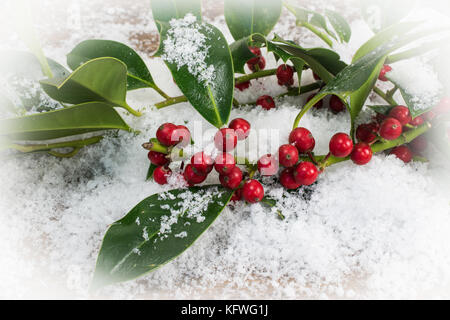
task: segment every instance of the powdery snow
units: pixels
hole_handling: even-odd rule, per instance
[[[276,208],[271,209],[258,204],[251,206],[239,203],[224,210],[208,231],[186,252],[164,267],[140,279],[104,288],[97,296],[107,298],[424,298],[448,298],[450,291],[450,250],[449,244],[450,216],[448,180],[442,167],[417,163],[406,165],[392,156],[377,155],[369,165],[359,168],[349,163],[342,163],[325,171],[316,185],[293,194],[287,193],[269,178],[265,180],[267,194],[280,199]],[[205,136],[212,138],[215,132],[187,102],[157,111],[152,105],[162,99],[153,91],[146,89],[128,93],[128,104],[144,109],[144,117],[136,118],[124,114],[125,120],[142,134],[137,136],[124,132],[109,135],[100,143],[85,149],[73,159],[59,159],[39,154],[3,158],[0,173],[0,250],[2,254],[0,269],[0,296],[6,298],[30,297],[47,298],[91,298],[88,292],[102,238],[110,224],[121,218],[145,197],[174,188],[144,181],[148,166],[147,154],[141,147],[142,142],[153,136],[159,124],[169,121],[192,128],[201,124]],[[155,31],[155,26],[151,20],[147,1],[133,1],[129,8],[140,25],[130,24],[123,4],[110,5],[107,13],[86,9],[96,1],[83,1],[81,9],[89,13],[81,21],[82,27],[52,47],[46,46],[46,53],[60,62],[79,41],[89,38],[105,38],[124,42],[137,48],[138,42],[129,40],[130,33]],[[232,110],[231,118],[243,117],[252,123],[251,139],[257,139],[256,131],[269,128],[277,130],[277,142],[272,144],[273,135],[262,135],[256,144],[247,143],[254,158],[269,152],[274,153],[279,145],[286,142],[293,119],[307,98],[303,96],[277,100],[277,110],[263,111],[255,106]],[[317,141],[316,151],[320,154],[327,152],[329,138],[338,131],[347,131],[350,125],[348,114],[334,115],[326,110],[309,112],[300,123],[311,130]],[[173,96],[181,94],[173,83],[170,74],[160,59],[151,59],[143,52],[143,57],[158,84]],[[235,93],[239,101],[254,101],[262,93],[277,94],[283,92],[273,77],[253,81],[250,91]],[[303,39],[303,32],[284,21],[275,30],[286,38]],[[306,46],[323,46],[321,42],[306,33]],[[339,46],[339,52],[348,58],[355,50],[352,46]],[[212,21],[221,30],[226,32],[223,16]],[[354,29],[354,38],[364,42],[365,32]],[[16,47],[16,39],[10,38],[1,45],[5,47]],[[203,132],[192,130],[194,141],[201,141]],[[217,183],[217,175],[213,172],[205,183]],[[287,220],[277,219],[276,209],[281,209]],[[178,175],[170,179],[173,186],[181,183]],[[361,118],[371,118],[371,110],[364,110]],[[276,66],[273,58],[268,57],[268,68]],[[53,1],[45,0],[41,6],[48,9]],[[312,81],[312,76],[305,73],[304,82]],[[362,25],[363,21],[355,20],[352,26]],[[342,1],[333,1],[332,5],[340,6]],[[383,103],[375,98],[369,104]],[[143,238],[149,237],[144,228]]]

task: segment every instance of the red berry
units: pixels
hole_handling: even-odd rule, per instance
[[[320,81],[321,79],[317,74],[313,72],[313,77],[316,81]]]
[[[278,66],[276,73],[277,78],[280,85],[292,85],[293,81],[294,69],[290,66],[286,64],[285,64]]]
[[[161,185],[163,185],[167,184],[167,179],[172,173],[171,169],[163,166],[160,166],[156,168],[153,173],[153,180],[157,183]]]
[[[249,47],[249,49],[253,54],[257,56],[261,56],[262,55],[261,51],[259,47]]]
[[[293,190],[298,189],[301,185],[301,183],[297,182],[294,177],[294,169],[292,168],[286,168],[281,172],[279,180],[282,186],[289,190]]]
[[[235,166],[228,174],[219,176],[220,183],[225,187],[230,189],[234,189],[238,188],[242,180],[243,176],[242,172],[239,167]]]
[[[411,151],[408,147],[403,145],[404,146],[400,146],[393,149],[390,154],[393,154],[398,158],[403,161],[403,162],[408,163],[411,161],[413,156]]]
[[[166,146],[171,146],[175,145],[178,141],[172,141],[173,132],[177,129],[177,126],[171,123],[163,123],[158,129],[156,133],[156,137],[158,141],[162,144]]]
[[[248,68],[253,72],[254,72],[266,69],[265,68],[266,64],[265,58],[261,56],[259,56],[249,60],[247,63]]]
[[[214,167],[217,172],[222,175],[225,175],[229,173],[234,168],[236,164],[235,159],[231,154],[227,153],[222,153],[217,156],[215,160],[215,164]]]
[[[250,81],[245,81],[247,82],[238,83],[240,84],[235,84],[235,88],[236,88],[241,91],[243,91],[249,88],[251,84]]]
[[[270,154],[268,154],[263,156],[257,161],[258,170],[262,176],[271,176],[275,175],[278,171],[279,168],[277,159],[273,156]]]
[[[214,142],[216,147],[219,151],[231,151],[236,148],[238,138],[234,130],[229,128],[224,128],[219,130],[216,134],[214,138]]]
[[[323,100],[321,100],[315,104],[314,107],[314,108],[319,109],[321,109],[323,106]],[[315,94],[311,94],[307,99],[306,103],[307,101],[307,103],[311,100],[317,95]]]
[[[212,170],[214,163],[213,159],[208,155],[203,152],[198,152],[191,157],[191,163],[193,167],[197,171],[202,174],[208,174]]]
[[[344,104],[338,96],[333,95],[330,100],[329,106],[331,110],[335,113],[337,113],[341,112],[345,110],[345,106]]]
[[[370,162],[371,159],[373,154],[371,147],[367,144],[362,142],[355,145],[353,150],[351,154],[351,159],[355,164],[360,165],[364,165]]]
[[[379,80],[383,81],[385,82],[389,80],[386,77],[386,73],[390,72],[391,70],[392,72],[392,67],[391,67],[388,65],[384,65],[379,75]]]
[[[232,120],[229,124],[229,128],[230,128],[234,130],[237,136],[238,140],[242,140],[246,139],[249,135],[251,126],[249,122],[244,119],[240,118],[239,118]]]
[[[249,180],[244,184],[242,193],[243,197],[247,202],[251,203],[255,203],[259,202],[263,199],[264,195],[264,189],[260,182],[256,180]]]
[[[409,123],[412,119],[408,108],[400,105],[393,108],[389,113],[389,117],[397,119],[401,124],[403,126],[404,126]]]
[[[278,83],[280,86],[284,86],[282,85],[290,87],[291,86],[294,84],[294,80],[293,78],[288,81],[289,82],[284,83],[279,80],[278,79]]]
[[[410,121],[409,124],[416,127],[422,125],[424,122],[424,118],[419,116],[415,118]]]
[[[302,185],[308,186],[313,184],[317,179],[319,173],[317,168],[313,163],[309,162],[302,162],[294,169],[293,173],[295,180]]]
[[[421,135],[422,136],[419,136],[415,139],[409,144],[410,148],[415,152],[420,154],[426,150],[428,146],[428,142],[425,136]]]
[[[313,150],[315,146],[315,140],[311,133],[308,129],[301,127],[295,129],[290,133],[289,138],[289,143],[294,145],[300,153],[305,153],[309,152]]]
[[[392,118],[386,118],[381,125],[380,130],[379,132],[381,137],[387,140],[394,140],[398,138],[399,138],[402,133],[402,126],[400,122],[396,119]]]
[[[442,98],[438,105],[435,107],[433,111],[437,114],[444,114],[450,112],[450,99],[449,97],[446,97]]]
[[[161,153],[153,151],[151,151],[148,153],[148,157],[152,164],[156,165],[157,166],[161,166],[165,165],[169,163],[169,159],[168,159],[166,154]]]
[[[356,138],[357,138],[359,142],[371,143],[372,142],[377,138],[377,134],[379,127],[377,123],[370,123],[368,124],[363,124],[359,125],[356,131]]]
[[[231,199],[229,200],[234,202],[236,201],[240,201],[242,198],[242,188],[235,190],[233,194]]]
[[[352,151],[353,147],[353,143],[352,140],[348,134],[342,133],[336,133],[331,139],[329,144],[329,148],[332,155],[339,158],[344,158],[348,156],[349,156]]]
[[[268,95],[263,95],[258,98],[256,104],[262,107],[263,109],[268,110],[275,108],[275,103],[272,97]]]
[[[189,130],[186,126],[182,125],[178,125],[175,130],[174,130],[172,135],[171,142],[178,146],[182,148],[187,146],[190,143],[191,139],[191,135]]]
[[[291,167],[298,163],[299,158],[299,154],[297,149],[295,146],[288,144],[284,145],[282,145],[279,149],[279,156],[278,158],[281,165],[285,167]]]
[[[183,175],[187,183],[192,186],[192,185],[199,184],[205,181],[208,175],[198,172],[191,164],[187,164],[185,168]]]

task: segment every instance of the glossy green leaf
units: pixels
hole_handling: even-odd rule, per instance
[[[328,19],[342,42],[349,42],[349,41],[351,37],[351,29],[348,23],[347,22],[341,15],[334,11],[325,9],[325,12]]]
[[[132,90],[149,87],[151,88],[155,88],[155,84],[150,72],[141,57],[131,48],[126,45],[119,42],[108,40],[86,40],[77,45],[67,56],[67,63],[72,70],[74,70],[88,61],[93,59],[105,57],[113,57],[125,63],[127,67],[127,89]]]
[[[413,28],[417,26],[417,22],[403,22],[405,23],[400,23],[392,26],[378,33],[370,39],[359,48],[355,54],[353,58],[353,62],[355,62],[364,56],[371,52],[375,50],[380,46],[394,39],[394,38],[398,38],[403,36],[410,32]]]
[[[238,0],[225,0],[225,19],[231,34],[235,40],[239,40],[255,33],[259,33],[265,36],[271,31],[277,22],[281,14],[282,4],[282,0],[248,0],[244,1]]]
[[[180,89],[195,109],[209,122],[213,125],[219,128],[228,123],[228,119],[231,111],[234,91],[234,76],[233,63],[230,50],[225,38],[217,28],[209,24],[203,23],[194,23],[193,25],[199,32],[205,36],[205,46],[207,53],[204,62],[206,68],[214,67],[214,78],[209,81],[203,81],[189,71],[189,65],[178,65],[174,62],[165,61],[172,74],[175,81]],[[164,41],[168,36],[169,28],[169,24],[162,24],[160,47],[157,53],[164,58]]]
[[[377,113],[385,115],[388,115],[390,111],[393,107],[394,106],[388,105],[370,105],[368,107]]]
[[[174,259],[190,247],[221,213],[231,198],[233,191],[216,186],[186,188],[153,195],[142,201],[128,213],[125,217],[111,225],[105,235],[98,257],[94,278],[94,289],[110,284],[134,279],[154,270]]]
[[[147,172],[146,179],[146,181],[148,181],[152,179],[153,178],[153,174],[154,170],[158,167],[152,163],[149,166],[149,168]]]
[[[244,74],[245,72],[244,67],[247,61],[257,56],[250,51],[248,44],[250,40],[249,37],[246,37],[236,41],[231,44],[230,47],[231,52],[233,61],[234,71],[236,73],[240,73]]]
[[[0,120],[0,135],[8,138],[12,140],[28,140],[32,141],[53,139],[102,130],[113,129],[130,130],[129,126],[122,119],[115,109],[105,103],[97,102],[90,102],[58,110],[9,119]]]
[[[151,7],[154,21],[164,22],[168,22],[172,19],[179,19],[183,18],[186,14],[190,13],[197,17],[197,21],[202,21],[201,8],[201,0],[151,0]],[[161,27],[157,22],[156,24],[159,32],[161,31]]]
[[[92,59],[79,67],[69,76],[65,78],[54,78],[41,81],[41,86],[48,95],[54,99],[66,103],[77,104],[86,102],[97,101],[103,102],[132,111],[126,102],[127,68],[125,64],[116,58],[108,57]]]

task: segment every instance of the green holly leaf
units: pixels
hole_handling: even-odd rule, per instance
[[[239,40],[247,37],[255,33],[259,33],[265,36],[271,31],[277,22],[281,14],[282,4],[282,0],[249,0],[245,1],[235,0],[225,0],[225,19],[230,32],[235,40]]]
[[[219,186],[207,186],[184,189],[179,189],[153,195],[142,201],[123,218],[112,224],[106,233],[99,253],[93,283],[94,289],[110,284],[135,279],[158,268],[174,259],[191,246],[210,226],[223,210],[231,198],[233,191]]]
[[[184,18],[186,14],[190,13],[197,17],[197,21],[202,21],[201,8],[201,0],[151,0],[151,5],[153,17],[157,26],[159,32],[161,32],[161,25],[156,21],[164,22],[168,22],[172,19],[179,19]]]

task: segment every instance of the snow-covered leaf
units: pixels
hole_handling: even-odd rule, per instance
[[[231,111],[234,89],[234,76],[233,63],[230,49],[225,38],[217,28],[207,23],[198,23],[193,15],[186,15],[185,19],[172,20],[170,24],[162,23],[160,46],[156,54],[161,56],[170,70],[177,85],[195,109],[211,124],[219,128],[227,123]]]
[[[91,132],[110,129],[130,130],[129,126],[123,120],[114,108],[107,104],[100,102],[90,102],[53,111],[34,114],[10,119],[0,120],[0,136],[5,136],[12,140],[29,140],[33,141],[54,139],[64,137]]]
[[[223,210],[231,198],[233,191],[217,186],[208,186],[204,187],[194,187],[187,189],[179,189],[153,195],[142,201],[123,218],[111,225],[105,235],[98,257],[94,278],[94,287],[99,287],[118,282],[134,279],[156,269],[177,257],[194,243],[198,238],[213,222]]]
[[[164,22],[168,22],[172,19],[179,19],[184,18],[186,14],[190,13],[196,17],[198,21],[202,21],[201,8],[201,0],[151,0],[151,6],[153,18],[156,23],[159,33],[161,30],[161,25],[156,21]]]
[[[155,84],[150,72],[141,57],[131,48],[126,45],[119,42],[108,40],[87,40],[78,44],[67,56],[67,63],[70,68],[74,70],[83,64],[93,59],[105,57],[112,57],[117,59],[126,64],[128,76],[127,81],[127,90],[133,90],[141,88],[154,88]]]
[[[231,34],[235,40],[238,40],[249,36],[255,33],[259,33],[265,36],[268,35],[277,22],[281,14],[282,4],[282,0],[249,0],[245,1],[237,0],[225,0],[225,19]]]

